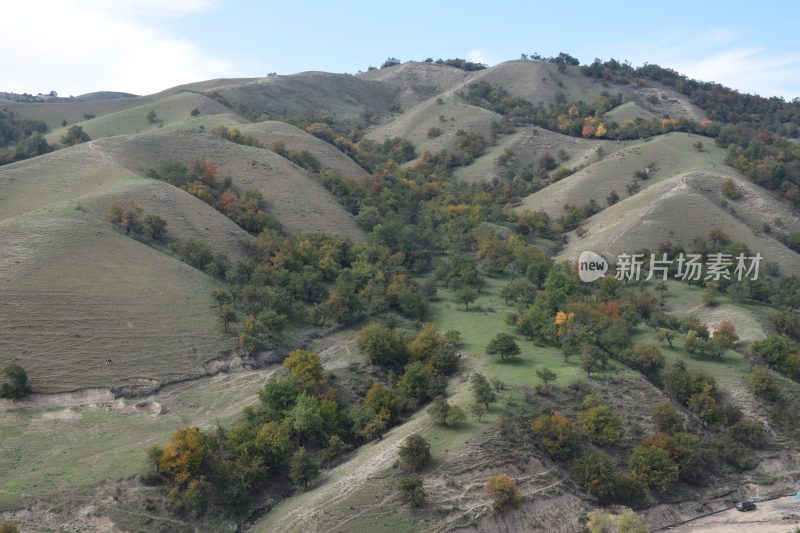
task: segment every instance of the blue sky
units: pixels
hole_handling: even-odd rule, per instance
[[[458,56],[493,64],[535,51],[548,56],[565,50],[586,64],[596,57],[626,59],[637,65],[647,62],[668,66],[699,79],[718,81],[741,91],[792,98],[800,96],[800,45],[796,37],[800,4],[793,2],[675,2],[476,2],[470,1],[336,2],[201,0],[43,0],[6,6],[0,25],[0,90],[37,93],[55,89],[63,95],[106,89],[148,94],[179,83],[215,77],[262,76],[270,72],[285,74],[309,70],[356,73],[393,56],[403,60]]]

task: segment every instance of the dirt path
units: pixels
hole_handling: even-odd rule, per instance
[[[770,501],[756,502],[757,510],[749,512],[742,512],[732,509],[706,517],[670,529],[667,531],[678,533],[783,533],[793,531],[800,526],[800,501],[793,496],[789,496]]]

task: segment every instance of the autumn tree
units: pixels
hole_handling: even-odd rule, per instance
[[[317,353],[302,349],[298,349],[290,353],[283,362],[283,366],[288,369],[291,376],[298,384],[303,389],[309,391],[316,391],[319,386],[323,381],[324,377],[324,370],[319,356]]]
[[[580,448],[580,439],[571,422],[561,412],[556,412],[550,415],[543,415],[535,419],[532,423],[532,429],[538,436],[548,452],[553,458],[560,459],[568,459],[574,457],[578,452]]]
[[[616,497],[618,472],[616,465],[610,455],[603,451],[589,450],[571,462],[572,477],[577,484],[602,503],[608,503]]]
[[[111,203],[107,209],[108,218],[114,223],[118,225],[125,230],[127,236],[132,233],[139,233],[142,228],[142,220],[143,210],[134,200],[120,200]]]
[[[517,485],[514,479],[505,474],[490,477],[485,484],[485,489],[487,493],[493,500],[493,508],[495,512],[502,512],[513,509],[519,509],[521,505],[521,494]]]
[[[198,427],[185,427],[177,431],[172,437],[170,442],[163,448],[159,463],[159,468],[161,472],[167,475],[179,485],[183,485],[203,475],[212,454],[210,439]]]

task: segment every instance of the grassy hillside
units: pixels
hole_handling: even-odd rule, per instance
[[[663,180],[691,170],[718,170],[734,174],[733,169],[726,168],[724,161],[724,150],[716,147],[711,139],[679,133],[673,133],[656,137],[646,143],[641,141],[619,146],[610,141],[600,143],[593,141],[593,146],[602,146],[607,154],[599,161],[523,199],[522,209],[543,210],[552,216],[558,216],[563,213],[563,206],[568,203],[583,205],[593,198],[602,206],[606,205],[606,196],[615,190],[622,199],[627,196],[626,187],[633,179],[634,173],[644,169],[651,163],[655,164],[655,170],[650,172],[648,179],[638,181],[643,190]],[[704,147],[702,152],[695,150],[691,144],[701,140]]]
[[[334,146],[294,126],[283,122],[273,121],[265,121],[238,127],[242,134],[256,138],[267,146],[278,140],[284,140],[287,149],[297,151],[306,150],[315,155],[322,165],[328,167],[342,175],[356,177],[364,177],[367,173],[358,164]]]
[[[726,176],[715,172],[697,171],[683,174],[660,181],[641,192],[604,210],[587,220],[584,225],[589,233],[582,239],[571,233],[567,247],[558,257],[573,259],[583,250],[589,249],[611,256],[624,252],[630,253],[641,248],[652,248],[665,241],[688,243],[696,237],[705,237],[712,228],[722,229],[733,242],[743,242],[754,252],[759,251],[766,261],[776,262],[784,273],[797,272],[800,267],[800,256],[768,235],[759,232],[737,217],[736,213],[722,207],[704,194],[703,187],[711,187],[711,183],[720,183]],[[775,199],[772,206],[777,212],[773,211],[769,216],[779,216],[788,209]]]
[[[26,368],[37,391],[60,391],[104,385],[134,389],[167,380],[202,374],[205,363],[235,346],[232,338],[223,335],[216,319],[209,294],[215,284],[210,278],[185,264],[117,232],[107,222],[66,203],[42,212],[4,220],[0,225],[0,241],[5,242],[0,292],[5,303],[0,313],[7,334],[0,339],[0,360],[4,365],[14,361]]]
[[[111,137],[98,140],[96,144],[124,166],[142,175],[168,161],[180,160],[186,162],[195,159],[210,159],[219,167],[221,178],[230,177],[241,190],[256,188],[262,193],[268,205],[269,212],[291,233],[306,231],[316,231],[329,232],[359,240],[363,234],[351,215],[334,199],[317,179],[287,160],[268,150],[235,144],[214,135],[182,131]]]
[[[169,126],[176,127],[193,121],[191,114],[195,109],[202,116],[229,113],[229,109],[215,101],[201,94],[186,92],[182,92],[158,98],[154,98],[145,104],[79,122],[77,122],[92,139],[110,136],[154,131]],[[51,143],[57,143],[69,126],[55,129],[46,136]],[[147,118],[149,112],[156,112],[156,117],[152,121]],[[244,122],[240,117],[238,122]]]

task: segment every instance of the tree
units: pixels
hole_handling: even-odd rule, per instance
[[[117,224],[125,230],[127,236],[132,232],[136,234],[140,233],[142,229],[142,216],[143,210],[135,201],[129,200],[120,200],[111,203],[107,209],[107,215],[111,222]]]
[[[572,476],[577,484],[602,503],[612,502],[616,494],[616,483],[618,475],[617,468],[611,456],[604,451],[589,450],[574,460],[571,465]]]
[[[664,328],[659,328],[656,333],[656,339],[663,342],[666,341],[671,349],[673,346],[672,342],[677,336],[677,332],[673,330]]]
[[[386,367],[401,368],[408,361],[408,351],[406,347],[406,340],[400,330],[393,330],[381,324],[373,323],[360,328],[357,337],[357,345],[360,350],[367,355],[372,363]]]
[[[475,403],[482,404],[488,410],[490,404],[496,401],[497,395],[484,375],[479,373],[474,373],[470,378],[470,388],[472,392]]]
[[[453,426],[462,423],[465,419],[465,415],[462,409],[458,406],[449,404],[443,396],[438,396],[433,401],[427,412],[438,424],[449,426]]]
[[[485,485],[485,489],[487,493],[493,500],[493,509],[497,512],[502,512],[512,509],[519,509],[521,505],[521,494],[515,481],[507,475],[501,474],[488,479]]]
[[[178,429],[172,437],[170,443],[164,447],[159,461],[159,470],[174,480],[176,484],[183,485],[203,474],[210,459],[212,451],[209,437],[196,427]]]
[[[544,367],[536,370],[536,374],[542,381],[546,388],[550,382],[557,380],[557,374],[553,371],[548,368]]]
[[[654,405],[651,411],[654,424],[659,431],[667,433],[676,433],[683,430],[683,420],[671,400],[665,399]]]
[[[759,419],[753,418],[742,418],[731,427],[731,436],[736,440],[752,448],[762,448],[766,442],[766,433],[764,425]]]
[[[558,459],[568,459],[574,457],[578,452],[580,448],[580,440],[573,426],[565,416],[559,412],[556,412],[551,415],[543,415],[539,417],[532,422],[532,429],[539,437],[551,457]]]
[[[417,475],[413,475],[409,476],[402,476],[398,482],[399,498],[401,502],[416,507],[421,506],[425,501],[427,497],[423,484],[423,479]]]
[[[293,430],[298,437],[300,441],[305,443],[313,440],[317,440],[322,434],[325,422],[321,413],[319,401],[304,391],[297,398],[296,402],[287,416]]]
[[[307,452],[303,446],[297,448],[290,460],[289,477],[296,486],[302,486],[304,491],[307,488],[309,481],[318,475],[318,466],[311,456]]]
[[[162,218],[153,214],[146,214],[142,222],[142,228],[141,232],[143,237],[146,239],[156,241],[161,240],[166,234],[167,222]]]
[[[397,385],[397,391],[405,398],[409,400],[413,403],[419,403],[430,397],[431,392],[434,382],[433,372],[429,366],[419,361],[406,365],[406,370]]]
[[[154,124],[158,122],[157,115],[155,110],[151,110],[147,113],[146,117],[148,122]]]
[[[502,360],[518,355],[520,352],[520,347],[511,335],[504,333],[499,333],[486,345],[486,351],[488,355],[494,355],[499,354]]]
[[[714,281],[709,281],[705,283],[705,289],[703,295],[703,301],[706,306],[712,306],[716,305],[716,300],[719,295],[719,283]]]
[[[748,382],[754,394],[769,401],[774,401],[779,398],[780,393],[777,381],[775,377],[769,369],[762,367],[757,367],[748,375]]]
[[[291,376],[298,384],[302,388],[307,391],[316,391],[324,378],[324,369],[318,354],[307,350],[299,349],[290,353],[283,362],[283,366],[289,370]]]
[[[60,138],[61,143],[67,146],[71,146],[90,141],[91,139],[81,126],[75,125],[69,127],[65,135]]]
[[[10,364],[3,369],[3,374],[5,375],[7,382],[0,384],[0,398],[5,398],[14,400],[22,398],[31,392],[31,388],[28,383],[28,377],[26,372],[23,367],[17,364]]]
[[[430,462],[431,458],[430,445],[426,439],[419,434],[415,433],[406,438],[399,448],[399,453],[403,466],[407,469],[413,471],[422,471]]]
[[[228,327],[230,323],[235,321],[237,317],[236,312],[231,307],[227,306],[222,306],[218,311],[218,319],[223,325],[225,333],[228,333]]]
[[[639,371],[646,376],[652,379],[657,377],[664,365],[664,358],[659,349],[655,346],[648,344],[638,343],[633,345],[630,351],[630,355],[627,361],[631,367]]]
[[[583,402],[583,408],[578,414],[578,420],[582,433],[592,442],[598,444],[616,444],[619,440],[623,422],[621,418],[612,412],[609,407],[602,402],[602,397],[598,397],[594,395],[587,395]]]
[[[739,340],[739,336],[736,332],[735,327],[730,321],[722,321],[719,325],[716,331],[714,331],[712,338],[714,341],[718,342],[727,349],[732,349]]]
[[[470,304],[475,302],[477,298],[477,292],[472,287],[468,286],[464,286],[457,290],[455,294],[456,301],[465,305],[465,309],[468,310]]]
[[[678,479],[679,469],[666,450],[658,447],[646,446],[639,444],[634,448],[629,459],[629,467],[635,478],[641,481],[649,487],[659,492],[663,492],[669,489]]]

